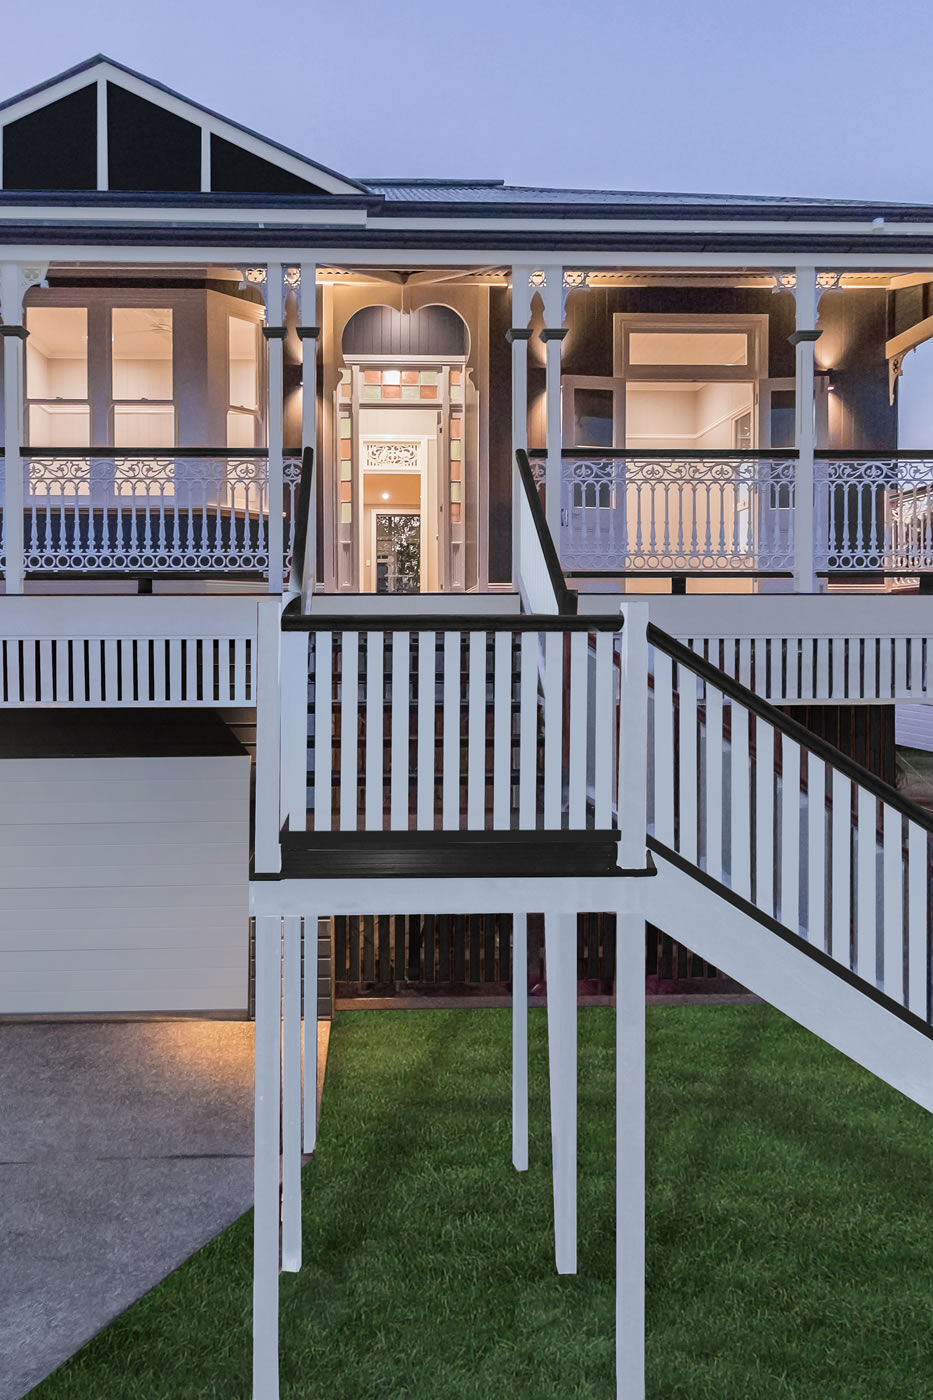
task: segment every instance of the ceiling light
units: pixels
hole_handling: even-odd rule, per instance
[[[390,492],[385,491],[381,493],[381,497],[383,501],[388,501],[390,498]]]

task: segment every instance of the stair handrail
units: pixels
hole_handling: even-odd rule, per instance
[[[832,769],[836,769],[929,833],[933,833],[933,815],[903,796],[898,790],[767,701],[763,700],[752,691],[650,621],[647,628],[648,642],[683,667],[709,682],[793,741],[802,749],[812,753]]]
[[[302,453],[299,483],[294,509],[295,516],[293,544],[289,585],[292,592],[302,596],[304,584],[307,574],[307,559],[309,539],[311,540],[311,556],[313,561],[316,532],[309,529],[312,506],[314,482],[314,450],[306,445]],[[309,595],[313,592],[314,580],[312,567],[308,590]]]
[[[515,455],[517,471],[522,488],[521,512],[523,507],[527,509],[533,529],[533,536],[540,551],[539,562],[543,565],[553,597],[554,609],[559,615],[575,615],[577,611],[577,595],[567,584],[534,480],[527,451],[517,448]],[[529,605],[535,600],[526,597],[522,569],[524,561],[520,558],[512,564],[517,570],[523,593],[523,600],[532,612],[543,610]],[[520,539],[525,540],[530,533],[523,529],[520,533]]]

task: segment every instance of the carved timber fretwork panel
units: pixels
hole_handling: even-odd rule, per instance
[[[377,442],[370,441],[365,444],[364,468],[376,470],[385,469],[420,470],[420,442],[414,441]]]

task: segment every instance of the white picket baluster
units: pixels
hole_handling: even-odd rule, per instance
[[[674,717],[673,694],[673,663],[667,655],[655,647],[653,653],[654,661],[654,748],[655,788],[655,838],[671,849],[674,845]]]
[[[851,868],[851,783],[838,770],[832,769],[832,915],[831,956],[847,968],[850,964]]]
[[[928,892],[929,870],[929,844],[927,832],[912,821],[908,821],[908,881],[907,885],[908,917],[907,929],[908,945],[908,1004],[910,1011],[926,1021],[928,1012],[928,988],[929,974],[928,957],[929,915]]]
[[[544,829],[559,829],[561,825],[562,750],[563,728],[562,718],[563,702],[563,634],[549,631],[545,636],[544,693]]]
[[[756,750],[755,763],[756,806],[755,899],[757,907],[772,917],[774,912],[774,873],[776,860],[775,839],[774,782],[774,731],[771,725],[757,715],[755,721]]]
[[[512,980],[512,1162],[517,1171],[528,1171],[528,1040],[527,913],[517,913],[513,915]]]
[[[779,889],[781,922],[796,932],[800,926],[800,748],[788,735],[781,735],[782,768],[781,775],[781,855]]]
[[[340,798],[340,831],[354,831],[358,830],[358,776],[359,632],[343,632],[342,637],[341,661]]]
[[[722,881],[722,813],[723,791],[723,709],[722,694],[714,685],[707,683],[706,690],[705,761],[704,767],[705,805],[704,815],[706,871],[714,879]]]
[[[410,714],[409,679],[410,671],[410,634],[406,631],[399,631],[392,634],[391,704],[390,713],[391,730],[390,799],[390,826],[392,830],[407,830],[409,825],[409,736]]]
[[[534,830],[537,824],[537,664],[538,634],[524,631],[521,637],[519,743],[519,826],[521,830]]]
[[[370,831],[382,830],[384,825],[384,697],[383,692],[384,670],[384,632],[371,630],[367,634],[367,665],[365,721],[365,830]]]
[[[751,900],[751,850],[749,712],[743,705],[733,700],[730,705],[731,725],[730,782],[730,864],[732,889],[742,897]]]
[[[608,632],[597,632],[595,641],[594,714],[594,825],[596,830],[607,830],[611,825],[613,685],[613,638]],[[642,683],[647,686],[647,673]]]
[[[493,828],[509,829],[511,806],[511,727],[512,705],[512,633],[505,631],[495,633],[494,648],[493,789]]]
[[[589,718],[588,686],[589,648],[587,633],[577,631],[571,635],[570,644],[571,657],[570,663],[568,807],[568,824],[571,829],[581,829],[586,827],[586,767]]]
[[[482,631],[472,631],[469,638],[468,665],[467,826],[469,830],[481,830],[485,828],[486,764],[486,692],[487,634]]]
[[[461,636],[460,632],[446,632],[444,636],[443,665],[443,830],[460,829],[460,740],[461,712],[460,708]]]
[[[807,809],[808,825],[807,848],[807,928],[809,941],[819,948],[825,949],[826,929],[826,828],[825,763],[809,751],[807,757]]]
[[[698,860],[699,842],[699,816],[697,802],[698,765],[697,744],[697,680],[695,674],[683,666],[678,667],[679,721],[679,851],[686,859],[695,864]]]
[[[332,823],[332,778],[333,692],[333,632],[327,631],[315,633],[314,733],[314,830],[330,831]]]
[[[882,805],[883,873],[883,905],[884,969],[883,988],[886,994],[902,1005],[904,998],[904,973],[903,964],[904,942],[903,857],[903,819],[901,813],[886,803]]]
[[[435,818],[435,730],[436,634],[432,632],[419,632],[418,637],[417,781],[417,830],[433,830]]]
[[[303,1094],[303,1149],[306,1155],[315,1151],[317,1126],[318,1030],[318,915],[306,911],[303,918],[304,936],[303,1018],[302,1023],[304,1077]]]
[[[874,985],[876,978],[877,952],[877,914],[876,905],[877,799],[866,789],[858,786],[856,848],[857,852],[856,969],[860,977]]]

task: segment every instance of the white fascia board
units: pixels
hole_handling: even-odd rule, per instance
[[[534,877],[484,876],[423,877],[406,875],[371,878],[252,880],[250,887],[250,913],[256,915],[301,914],[310,911],[322,916],[379,914],[404,896],[406,907],[447,913],[506,912],[520,913],[601,911],[645,917],[651,878],[600,876],[538,876]],[[418,835],[412,832],[412,847],[417,845]]]
[[[610,250],[603,252],[543,249],[537,251],[495,248],[430,250],[407,247],[368,248],[312,244],[318,266],[348,264],[359,267],[390,268],[412,264],[421,268],[457,265],[467,268],[483,268],[492,264],[548,266],[626,270],[647,269],[658,270],[713,268],[728,270],[758,268],[766,270],[798,264],[825,266],[844,271],[933,270],[933,252],[882,254],[831,253],[808,250],[772,252],[675,252],[664,250],[637,252]],[[163,246],[156,243],[123,245],[43,243],[35,239],[28,243],[0,245],[0,261],[47,262],[54,264],[186,264],[207,262],[226,265],[295,262],[306,256],[309,244],[271,245],[242,244],[218,246],[209,243]]]
[[[43,224],[108,223],[121,222],[150,225],[156,229],[187,224],[228,226],[242,224],[261,228],[279,225],[293,227],[297,224],[332,226],[336,224],[357,227],[366,225],[367,215],[364,209],[347,209],[336,202],[333,208],[294,210],[250,206],[241,208],[229,207],[159,205],[143,206],[34,205],[6,206],[0,209],[0,229],[6,220],[28,221]]]
[[[84,88],[96,85],[102,67],[86,67],[51,86],[43,86],[17,102],[0,109],[0,126],[6,126]]]
[[[370,228],[405,230],[432,228],[443,230],[518,230],[531,233],[551,233],[559,231],[654,234],[685,233],[699,237],[742,234],[787,234],[790,230],[804,238],[808,235],[868,236],[875,238],[904,234],[930,236],[933,232],[933,223],[918,221],[876,224],[869,220],[837,221],[830,222],[769,219],[730,219],[693,221],[686,219],[525,218],[461,217],[421,219],[415,218],[391,218],[380,215],[370,219]]]

